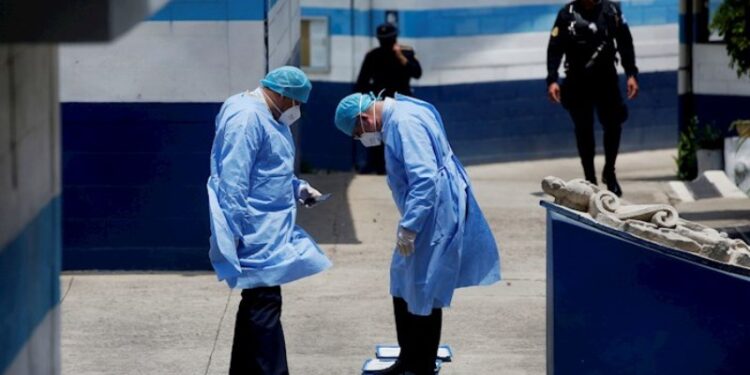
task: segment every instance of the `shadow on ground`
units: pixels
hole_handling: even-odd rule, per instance
[[[306,208],[302,207],[298,208],[297,224],[305,230],[320,244],[361,244],[357,237],[348,196],[348,190],[355,175],[351,173],[333,173],[330,174],[303,175],[299,177],[306,180],[322,193],[331,193],[332,195],[330,199],[313,208]]]
[[[692,212],[684,212],[680,213],[680,217],[687,220],[700,222],[703,221],[728,220],[745,220],[750,217],[750,210],[722,210],[718,211]]]
[[[667,182],[676,180],[678,178],[674,175],[668,175],[648,176],[626,177],[622,177],[618,179],[621,181],[629,181],[634,182],[638,181],[643,182]]]

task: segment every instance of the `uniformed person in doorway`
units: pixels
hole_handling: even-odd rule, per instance
[[[422,74],[422,68],[415,55],[415,50],[411,46],[402,45],[397,42],[398,30],[396,26],[390,23],[383,23],[377,27],[376,33],[380,46],[368,52],[363,62],[354,90],[354,92],[381,94],[386,97],[394,97],[396,93],[413,96],[410,84],[411,78],[419,79]],[[370,173],[385,174],[384,146],[367,148],[367,163],[362,173]]]
[[[547,54],[547,78],[548,96],[553,102],[562,104],[568,111],[574,123],[577,145],[586,180],[596,184],[597,180],[594,164],[595,147],[594,130],[594,110],[603,127],[604,135],[605,165],[602,174],[602,180],[610,191],[621,197],[622,191],[616,177],[615,164],[619,148],[622,126],[628,116],[628,111],[621,95],[616,68],[618,52],[627,77],[627,97],[632,100],[637,96],[639,89],[632,35],[618,2],[606,0],[576,0],[564,6],[559,12],[550,37]],[[558,82],[558,71],[564,55],[566,76],[561,88]]]

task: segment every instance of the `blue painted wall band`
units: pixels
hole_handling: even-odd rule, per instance
[[[442,116],[453,149],[463,162],[468,164],[536,159],[577,155],[572,123],[567,112],[561,106],[549,104],[546,99],[543,79],[415,87],[415,96],[434,104]],[[304,114],[301,120],[301,156],[304,163],[319,169],[351,170],[352,166],[362,161],[355,159],[361,146],[353,142],[332,127],[319,127],[319,123],[330,123],[339,100],[353,91],[352,83],[316,82],[308,103],[303,109]],[[640,80],[643,90],[638,100],[628,102],[631,117],[626,124],[621,145],[622,152],[673,147],[677,138],[677,72],[641,73]],[[476,112],[476,103],[482,103],[488,110]],[[601,139],[601,127],[596,126],[597,139]]]
[[[222,103],[63,103],[62,108],[64,223],[64,269],[210,269],[207,256],[209,229],[205,185],[209,172],[210,148],[214,133],[214,119]],[[565,110],[546,101],[543,79],[480,83],[415,88],[415,95],[434,104],[442,114],[454,150],[465,164],[577,155],[572,124]],[[362,155],[361,146],[338,132],[331,123],[338,100],[352,92],[352,83],[314,82],[310,100],[302,109],[302,119],[295,127],[301,141],[298,151],[304,166],[316,169],[351,170]],[[642,97],[631,103],[631,117],[623,132],[622,151],[673,147],[677,138],[676,72],[641,74]],[[476,112],[477,102],[492,110]]]
[[[399,12],[400,36],[411,38],[465,37],[530,32],[545,32],[551,29],[557,13],[562,7],[558,4],[535,4],[537,5],[443,9],[411,10],[403,10]],[[302,16],[328,16],[332,35],[374,36],[374,28],[385,20],[385,9],[364,10],[343,8],[302,7]],[[674,24],[678,22],[679,4],[672,0],[654,0],[646,3],[640,2],[635,3],[625,2],[622,6],[623,12],[631,27]]]
[[[410,10],[401,10],[399,16],[402,37],[429,38],[492,35],[512,33],[549,31],[557,13],[560,8],[560,4],[536,4],[534,5],[444,9]],[[153,21],[215,21],[264,20],[266,16],[266,6],[273,8],[279,0],[257,1],[237,0],[205,1],[173,0],[149,19]],[[345,8],[330,8],[302,7],[303,16],[325,16],[330,18],[331,31],[333,35],[345,35],[372,36],[374,27],[385,20],[385,9],[364,10]],[[624,2],[622,6],[625,15],[631,26],[648,26],[677,23],[679,11],[677,1],[653,0],[648,2]],[[352,30],[352,16],[354,20]]]
[[[53,308],[58,305],[60,297],[59,277],[61,265],[61,199],[57,197],[52,199],[12,242],[0,251],[0,315],[3,319],[0,323],[0,373],[4,373],[33,334],[36,328]]]
[[[159,11],[149,18],[150,21],[263,21],[266,17],[266,1],[230,0],[215,0],[211,1],[203,0],[172,0]]]
[[[692,99],[694,113],[701,125],[708,125],[723,134],[729,134],[729,130],[731,123],[741,118],[746,118],[748,113],[745,109],[750,108],[750,96],[711,95],[695,93]],[[731,133],[736,134],[736,130]],[[742,114],[743,110],[745,114]]]

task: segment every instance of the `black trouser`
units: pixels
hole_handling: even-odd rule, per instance
[[[597,180],[594,165],[595,148],[594,125],[594,109],[597,114],[604,131],[605,164],[603,172],[604,176],[614,174],[616,160],[619,150],[623,122],[628,118],[627,108],[623,102],[616,71],[612,69],[598,72],[570,73],[563,83],[562,90],[562,96],[563,106],[568,110],[574,124],[578,151],[586,179],[593,182]]]
[[[279,286],[244,289],[241,294],[242,298],[237,314],[231,358],[230,375],[284,375],[289,374],[287,363],[284,335],[280,319],[282,307],[281,289]]]
[[[433,309],[430,316],[420,316],[409,313],[406,301],[401,298],[394,297],[393,301],[398,343],[402,350],[398,361],[402,364],[404,369],[419,375],[434,375],[434,367],[441,334],[442,318],[442,309]]]

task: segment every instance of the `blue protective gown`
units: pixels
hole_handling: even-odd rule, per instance
[[[216,132],[211,154],[211,173],[207,185],[212,233],[209,256],[219,280],[225,280],[230,287],[243,289],[264,286],[276,286],[318,273],[330,267],[331,263],[309,235],[296,225],[296,201],[300,185],[307,183],[296,178],[293,172],[295,146],[289,127],[275,120],[264,101],[252,93],[246,92],[231,97],[224,103],[216,119]]]
[[[394,251],[391,269],[391,294],[407,301],[409,312],[418,315],[430,315],[432,308],[449,307],[455,288],[491,284],[500,280],[499,252],[493,235],[474,197],[468,175],[452,151],[447,139],[441,117],[434,107],[428,103],[407,96],[397,95],[395,101],[388,101],[383,112],[383,137],[386,147],[387,181],[402,217],[399,225],[417,234],[414,253],[405,257]]]

